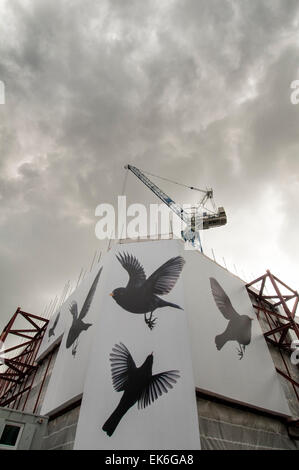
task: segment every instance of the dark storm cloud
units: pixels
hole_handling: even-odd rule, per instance
[[[3,324],[18,304],[36,314],[52,296],[61,290],[65,281],[78,275],[81,265],[87,266],[98,243],[94,234],[96,204],[114,201],[123,184],[123,165],[130,162],[150,171],[199,186],[212,185],[218,201],[225,206],[230,216],[230,225],[211,235],[211,240],[225,252],[234,250],[236,257],[242,257],[245,237],[251,232],[251,244],[267,244],[267,233],[273,229],[265,216],[253,223],[261,226],[265,239],[260,241],[249,220],[267,191],[272,189],[280,202],[284,220],[278,234],[281,257],[291,257],[288,248],[288,231],[297,232],[293,214],[298,193],[298,151],[297,136],[299,108],[290,104],[290,82],[298,77],[298,1],[237,1],[195,0],[158,2],[122,1],[15,1],[4,2],[1,8],[0,77],[6,84],[6,105],[0,107],[1,125],[0,193],[1,267]],[[153,200],[143,187],[131,178],[130,198],[147,202]],[[294,257],[295,234],[291,243]],[[173,194],[184,198],[183,192]]]

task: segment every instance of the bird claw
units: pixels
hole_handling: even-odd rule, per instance
[[[157,318],[153,318],[152,320],[149,320],[147,324],[148,324],[148,326],[150,329],[151,330],[154,328]]]
[[[145,321],[147,325],[150,329],[151,330],[153,329],[156,323],[157,318],[151,318],[151,316],[148,320],[145,316]]]
[[[240,361],[243,358],[245,350],[245,346],[244,345],[242,349],[242,345],[239,345],[239,348],[236,348],[238,353],[239,359]]]

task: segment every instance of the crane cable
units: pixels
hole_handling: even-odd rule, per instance
[[[204,193],[208,193],[206,192],[208,191],[201,189],[191,186],[186,185],[182,183],[177,182],[173,180],[163,177],[153,174],[147,171],[142,170],[143,172],[144,173],[149,175],[160,179],[165,181],[170,182],[177,185],[188,188],[189,189],[196,190]]]
[[[196,190],[202,192],[206,194],[207,190],[200,189],[195,187],[186,185],[182,183],[177,182],[168,178],[162,177],[154,174],[150,172],[143,170],[139,170],[144,173],[162,180],[181,186],[189,189]],[[208,212],[214,215],[215,214],[217,210],[215,202],[213,198],[214,197],[210,198],[215,212],[204,206],[201,206]],[[127,182],[128,172],[129,168],[126,168],[126,174],[124,180],[122,195],[124,195]]]
[[[170,179],[153,174],[147,171],[142,170],[143,172],[144,173],[149,175],[160,179],[177,185],[193,190],[194,190],[205,193],[206,194],[208,190],[205,190],[183,184]],[[208,197],[211,201],[214,211],[214,212],[205,206],[204,205],[201,207],[204,207],[206,211],[210,212],[213,215],[217,212],[217,208],[214,200],[212,195],[212,197]]]

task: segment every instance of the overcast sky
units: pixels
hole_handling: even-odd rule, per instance
[[[60,294],[67,279],[76,280],[82,267],[89,268],[95,250],[104,246],[95,237],[95,207],[102,202],[114,202],[122,190],[125,164],[130,162],[145,170],[198,187],[213,186],[217,205],[226,207],[228,226],[205,232],[203,239],[204,248],[210,257],[212,247],[217,259],[234,272],[234,266],[248,278],[262,274],[268,268],[294,288],[299,289],[298,263],[299,129],[299,107],[290,103],[290,83],[299,77],[299,4],[297,0],[151,0],[147,1],[101,0],[0,0],[0,78],[6,86],[6,103],[0,106],[0,224],[1,328],[18,306],[34,314],[42,314],[45,306],[56,294]],[[155,202],[154,198],[132,174],[128,180],[128,196],[131,202]],[[160,184],[181,202],[188,202],[189,194]]]

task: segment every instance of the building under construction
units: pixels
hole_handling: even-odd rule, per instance
[[[178,216],[188,225],[182,235],[182,239],[154,239],[122,240],[110,247],[104,255],[93,264],[89,274],[78,281],[76,289],[53,308],[50,319],[18,309],[2,332],[0,387],[0,448],[57,450],[82,449],[169,449],[294,450],[299,448],[299,383],[298,362],[299,326],[295,317],[299,300],[298,293],[269,271],[247,283],[202,253],[199,230],[226,224],[225,209],[214,207],[214,211],[202,211],[200,217],[193,207],[189,215],[137,168],[128,165],[127,169],[133,173]],[[191,189],[203,192],[200,209],[212,196],[212,190]],[[184,249],[191,244],[193,249]]]
[[[195,251],[184,251],[184,242],[176,240],[147,241],[118,244],[112,247],[49,320],[18,309],[2,332],[1,339],[4,344],[15,344],[2,350],[3,363],[0,384],[0,398],[1,414],[0,444],[2,448],[35,449],[77,449],[95,448],[93,440],[99,441],[98,448],[144,448],[137,424],[142,421],[149,448],[214,449],[297,449],[299,434],[299,382],[298,365],[294,364],[294,340],[299,338],[299,325],[294,321],[299,298],[298,293],[269,272],[247,284],[202,253]],[[143,409],[138,409],[137,404],[127,411],[110,437],[103,431],[104,423],[118,403],[121,396],[113,386],[113,373],[111,378],[111,351],[123,353],[121,343],[139,367],[148,353],[153,352],[153,373],[170,369],[178,371],[169,389]],[[111,294],[115,289],[125,285],[128,275],[126,263],[136,268],[134,276],[140,267],[149,275],[168,261],[180,257],[184,259],[178,278],[170,292],[164,298],[181,308],[174,308],[169,305],[154,311],[155,323],[148,315],[135,315],[123,309]],[[250,317],[251,337],[242,344],[240,338],[229,337],[223,345],[219,342],[228,321],[221,310],[224,304],[241,315]],[[79,318],[89,295],[89,311],[81,321],[90,325],[72,342],[69,338],[74,319],[72,311],[77,310]],[[177,426],[167,441],[163,440],[163,428],[175,423],[176,419],[185,420],[182,435]],[[161,420],[157,427],[160,433],[158,446],[155,439],[147,440],[153,426],[150,411]],[[124,431],[126,436],[131,435],[131,442],[124,439]],[[158,416],[154,408],[159,405]]]

